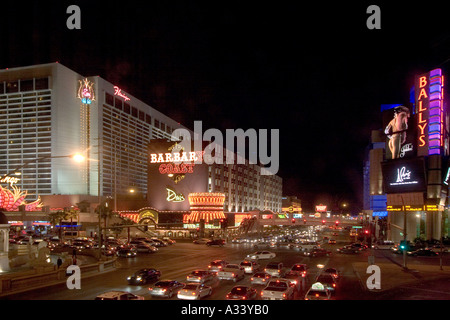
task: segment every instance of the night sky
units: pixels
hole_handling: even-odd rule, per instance
[[[426,2],[394,1],[353,1],[317,2],[305,5],[301,2],[187,1],[44,1],[2,3],[0,25],[0,69],[57,61],[85,76],[99,75],[193,130],[193,120],[203,120],[203,128],[234,129],[280,129],[280,175],[283,179],[283,195],[297,195],[302,201],[304,210],[308,211],[321,202],[331,206],[347,201],[354,213],[362,209],[362,174],[364,151],[370,140],[370,131],[381,128],[380,104],[407,103],[414,76],[440,66],[446,74],[450,59],[450,26],[443,2]],[[381,7],[381,30],[368,30],[366,8],[373,3]],[[66,7],[76,3],[81,9],[81,30],[68,30]]]

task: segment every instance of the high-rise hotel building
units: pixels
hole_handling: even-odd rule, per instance
[[[131,187],[145,195],[147,188],[147,146],[151,138],[170,138],[173,130],[182,126],[172,119],[163,114],[111,83],[98,76],[85,77],[58,63],[46,64],[0,70],[0,176],[11,172],[28,162],[31,162],[21,169],[19,179],[15,186],[27,191],[29,200],[38,195],[72,195],[76,194],[98,196],[99,188],[101,195],[125,194]],[[87,159],[79,165],[66,156],[81,152]]]
[[[94,197],[127,194],[132,189],[143,195],[147,195],[147,204],[159,210],[167,210],[164,193],[154,193],[155,183],[149,170],[149,142],[157,140],[163,141],[170,139],[174,130],[180,128],[190,130],[115,85],[97,76],[85,77],[58,63],[38,65],[0,70],[0,177],[15,171],[20,172],[15,186],[28,193],[27,199],[34,200],[40,195],[50,200],[52,195],[85,195]],[[203,166],[206,171],[204,176],[196,178],[195,185],[201,185],[196,192],[225,193],[224,211],[229,212],[244,212],[256,209],[281,211],[282,179],[277,176],[265,176],[260,174],[260,167],[247,162],[243,165],[219,165]],[[83,154],[86,159],[81,163],[75,163],[69,156],[77,153]],[[163,200],[165,205],[158,205]],[[117,209],[122,209],[120,204]]]

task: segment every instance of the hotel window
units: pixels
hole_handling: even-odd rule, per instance
[[[115,105],[114,104],[114,97],[110,94],[105,92],[105,103],[111,106]]]
[[[146,115],[145,121],[146,123],[151,125],[151,116],[146,114],[145,117]]]
[[[131,106],[129,104],[125,103],[124,104],[124,109],[123,111],[128,114],[132,114],[130,113],[131,109]]]
[[[32,79],[30,80],[21,80],[20,83],[20,90],[21,92],[28,91],[33,91],[33,81]]]
[[[159,129],[160,128],[160,124],[159,120],[155,119],[154,124],[155,127]]]
[[[132,110],[132,116],[137,118],[138,116],[138,110],[134,107],[130,107],[132,108],[131,112]]]
[[[143,121],[145,120],[145,113],[141,111],[139,111],[139,119]]]
[[[119,109],[120,110],[124,109],[123,108],[122,103],[122,101],[116,98],[114,99],[115,101],[115,108]]]
[[[49,89],[49,83],[48,78],[38,78],[40,79],[35,79],[35,90],[42,90]]]

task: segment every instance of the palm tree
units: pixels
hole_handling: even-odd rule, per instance
[[[79,209],[73,206],[72,206],[68,208],[64,208],[65,218],[66,219],[70,219],[71,224],[71,228],[73,231],[73,219],[77,219],[78,220],[79,213]]]
[[[62,211],[58,211],[56,212],[52,212],[48,214],[49,221],[50,221],[52,225],[56,227],[57,224],[59,224],[59,238],[61,242],[62,240],[62,229],[61,225],[63,220],[65,220],[66,214],[66,212]]]
[[[104,233],[105,231],[104,237],[106,241],[106,237],[107,219],[110,218],[111,218],[116,215],[115,214],[107,201],[103,201],[95,210],[96,213],[99,214],[99,220],[104,219]],[[99,242],[102,236],[100,229],[99,232]]]

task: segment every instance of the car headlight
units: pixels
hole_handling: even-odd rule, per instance
[[[137,277],[137,278],[135,279],[139,281],[143,279],[141,277]]]
[[[128,275],[127,280],[131,280],[131,276],[129,276]]]

